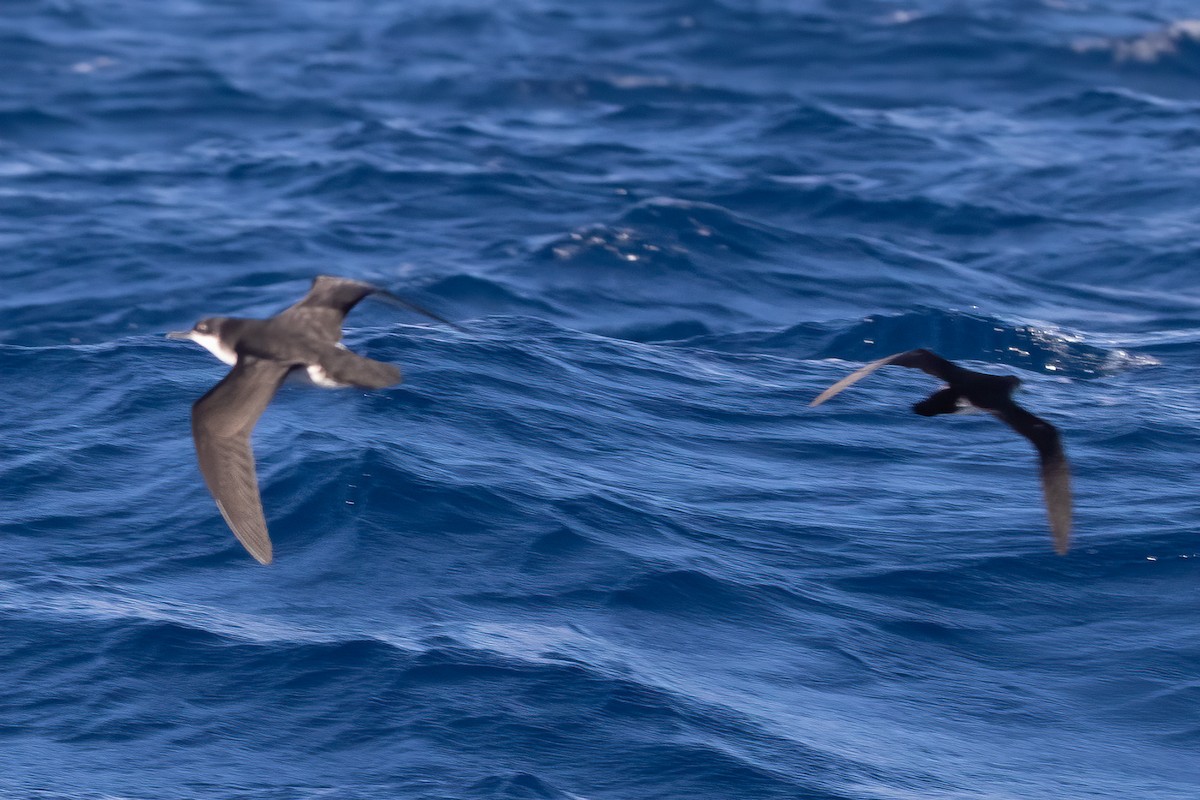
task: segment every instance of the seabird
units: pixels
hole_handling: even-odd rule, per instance
[[[345,278],[321,275],[315,278],[308,293],[298,302],[269,319],[214,317],[201,320],[189,331],[169,332],[167,338],[193,340],[234,368],[192,406],[192,431],[201,473],[226,522],[250,554],[264,565],[272,561],[272,547],[263,513],[250,439],[252,430],[284,380],[291,374],[326,388],[351,387],[378,389],[401,383],[401,372],[396,366],[358,356],[341,345],[341,325],[348,311],[370,294],[414,310],[460,330],[458,326],[421,307],[370,284]]]
[[[1031,442],[1039,453],[1042,488],[1055,549],[1060,556],[1068,551],[1071,527],[1072,503],[1069,467],[1058,430],[1054,426],[1017,405],[1012,399],[1013,392],[1022,382],[1014,376],[998,376],[965,369],[926,349],[916,349],[895,354],[870,363],[830,386],[811,402],[810,407],[819,405],[883,366],[894,365],[919,369],[943,381],[948,385],[912,407],[917,414],[929,416],[959,412],[973,407],[993,414]]]

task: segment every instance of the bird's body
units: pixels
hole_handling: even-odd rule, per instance
[[[900,353],[872,362],[832,385],[811,402],[812,406],[819,405],[883,366],[894,365],[919,369],[944,381],[947,385],[912,407],[918,415],[931,416],[960,412],[965,407],[988,411],[1033,443],[1039,455],[1043,493],[1056,551],[1063,555],[1069,548],[1072,508],[1069,468],[1058,431],[1054,426],[1017,405],[1011,397],[1021,382],[1017,377],[992,375],[963,368],[924,348]]]
[[[341,324],[346,314],[363,298],[375,293],[445,322],[439,317],[364,282],[319,275],[304,298],[268,320],[218,317],[202,320],[190,331],[168,333],[168,337],[194,340],[234,369],[192,406],[192,430],[201,473],[227,523],[247,550],[264,565],[272,560],[272,547],[263,513],[250,441],[251,431],[283,381],[290,375],[301,374],[317,385],[330,388],[352,386],[376,390],[400,383],[402,374],[396,366],[358,356],[341,345]]]

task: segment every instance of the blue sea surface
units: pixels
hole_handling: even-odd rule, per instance
[[[806,800],[1194,799],[1200,796],[1200,17],[1194,0],[613,0],[597,4],[559,0],[5,0],[0,30],[0,799],[157,800],[802,798]],[[228,531],[194,464],[189,406],[228,370],[199,347],[162,336],[210,315],[267,316],[292,303],[323,272],[371,281],[456,320],[464,333],[368,299],[346,319],[347,346],[403,368],[406,382],[387,391],[282,389],[254,432],[260,482],[277,561],[260,567]],[[1019,401],[1061,429],[1075,477],[1076,533],[1069,556],[1053,553],[1031,445],[988,416],[921,418],[908,409],[937,386],[917,370],[885,369],[817,409],[807,404],[819,391],[866,361],[917,346],[1025,382]]]

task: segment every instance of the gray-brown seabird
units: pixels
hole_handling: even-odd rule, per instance
[[[272,547],[263,513],[250,441],[251,431],[285,379],[293,372],[321,387],[357,387],[376,390],[402,382],[398,367],[359,356],[341,346],[341,325],[347,313],[364,298],[373,294],[457,328],[454,324],[410,302],[364,282],[332,276],[318,276],[303,299],[271,318],[257,319],[215,317],[201,320],[189,331],[170,332],[168,338],[193,340],[234,368],[192,406],[192,430],[200,471],[218,507],[234,534],[254,558],[264,565],[272,561]]]
[[[1051,424],[1018,406],[1012,399],[1013,392],[1022,382],[1016,377],[991,375],[962,368],[926,349],[917,349],[889,356],[870,363],[832,385],[813,400],[811,406],[819,405],[883,366],[894,365],[919,369],[944,381],[948,385],[912,407],[917,414],[931,416],[958,412],[972,406],[993,414],[1031,442],[1039,453],[1042,488],[1056,552],[1063,555],[1068,551],[1071,531],[1072,507],[1069,467],[1058,430]]]

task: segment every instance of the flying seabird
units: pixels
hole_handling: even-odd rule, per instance
[[[264,565],[272,561],[272,547],[264,517],[250,442],[251,431],[285,379],[291,374],[325,388],[350,387],[378,389],[401,383],[401,372],[396,366],[355,355],[340,344],[344,316],[365,297],[373,295],[419,312],[459,330],[458,326],[423,308],[365,282],[325,275],[315,278],[308,293],[298,302],[269,319],[214,317],[201,320],[190,330],[167,333],[168,338],[193,340],[234,368],[192,406],[192,430],[200,471],[226,522],[250,554]]]
[[[1055,550],[1061,555],[1068,551],[1071,527],[1072,507],[1069,467],[1058,430],[1054,426],[1017,405],[1012,399],[1013,392],[1022,383],[1017,377],[992,375],[965,369],[926,349],[915,349],[886,357],[870,363],[830,386],[811,402],[809,406],[817,406],[882,367],[892,365],[919,369],[943,381],[948,385],[912,407],[917,414],[929,416],[959,412],[973,407],[993,414],[1031,442],[1039,453],[1042,488]]]

